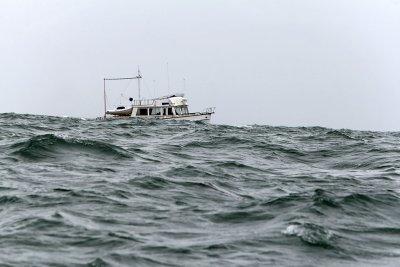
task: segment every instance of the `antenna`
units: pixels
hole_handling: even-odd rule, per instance
[[[169,68],[169,63],[168,62],[166,63],[167,67],[167,75],[168,89],[168,93],[170,93],[170,83]]]
[[[137,74],[138,80],[137,78],[138,82],[138,100],[141,100],[141,90],[140,85],[141,87],[140,80],[142,78],[140,70],[140,68],[138,65],[138,76]]]
[[[104,97],[104,119],[106,119],[107,110],[106,95],[106,78],[104,78],[103,81]]]
[[[155,99],[156,95],[156,80],[153,80],[153,96]]]

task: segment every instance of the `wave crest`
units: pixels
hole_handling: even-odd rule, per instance
[[[31,138],[26,141],[20,142],[12,145],[12,149],[15,149],[14,154],[22,157],[31,159],[54,158],[63,155],[76,155],[76,153],[70,153],[73,152],[80,152],[103,156],[110,156],[116,158],[125,158],[129,157],[129,153],[127,151],[120,147],[94,140],[88,140],[68,138],[64,138],[51,134],[46,134],[44,135],[38,135]]]
[[[315,224],[309,223],[305,223],[303,224],[292,224],[287,227],[282,233],[282,234],[290,236],[296,236],[300,238],[304,242],[310,245],[320,246],[326,248],[332,247],[333,246],[332,242],[334,235],[330,230],[328,230],[321,226]]]

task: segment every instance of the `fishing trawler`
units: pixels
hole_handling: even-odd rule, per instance
[[[142,76],[139,69],[136,77],[116,78],[104,78],[104,119],[111,118],[136,118],[151,119],[174,120],[203,121],[208,122],[211,120],[211,116],[215,113],[215,108],[208,108],[201,112],[189,112],[189,107],[186,99],[183,94],[178,93],[172,94],[157,98],[149,99],[142,99],[141,96],[140,83]],[[108,110],[107,108],[106,81],[127,80],[134,80],[135,78],[138,82],[138,98],[133,100],[132,96],[128,98],[130,104],[117,106],[115,109]]]

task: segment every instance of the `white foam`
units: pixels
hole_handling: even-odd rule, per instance
[[[283,234],[288,235],[294,236],[292,235],[301,236],[304,232],[304,228],[299,225],[289,225],[286,229],[282,231]]]

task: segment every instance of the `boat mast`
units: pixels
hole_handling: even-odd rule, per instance
[[[106,119],[106,111],[107,113],[106,106],[106,78],[104,78],[103,81],[104,99],[104,119]]]
[[[138,69],[138,75],[135,77],[131,77],[113,78],[104,78],[103,81],[104,100],[104,119],[106,119],[107,110],[106,95],[106,81],[113,81],[126,80],[130,80],[137,79],[138,81],[138,92],[139,102],[141,98],[140,89],[140,79],[142,78],[139,67]]]
[[[170,93],[170,82],[169,67],[169,63],[168,62],[166,63],[167,67],[167,75],[168,89],[168,93]]]
[[[140,80],[142,77],[140,72],[140,68],[138,66],[138,73],[137,77],[138,83],[138,100],[141,100],[141,90],[140,85],[141,87]]]

